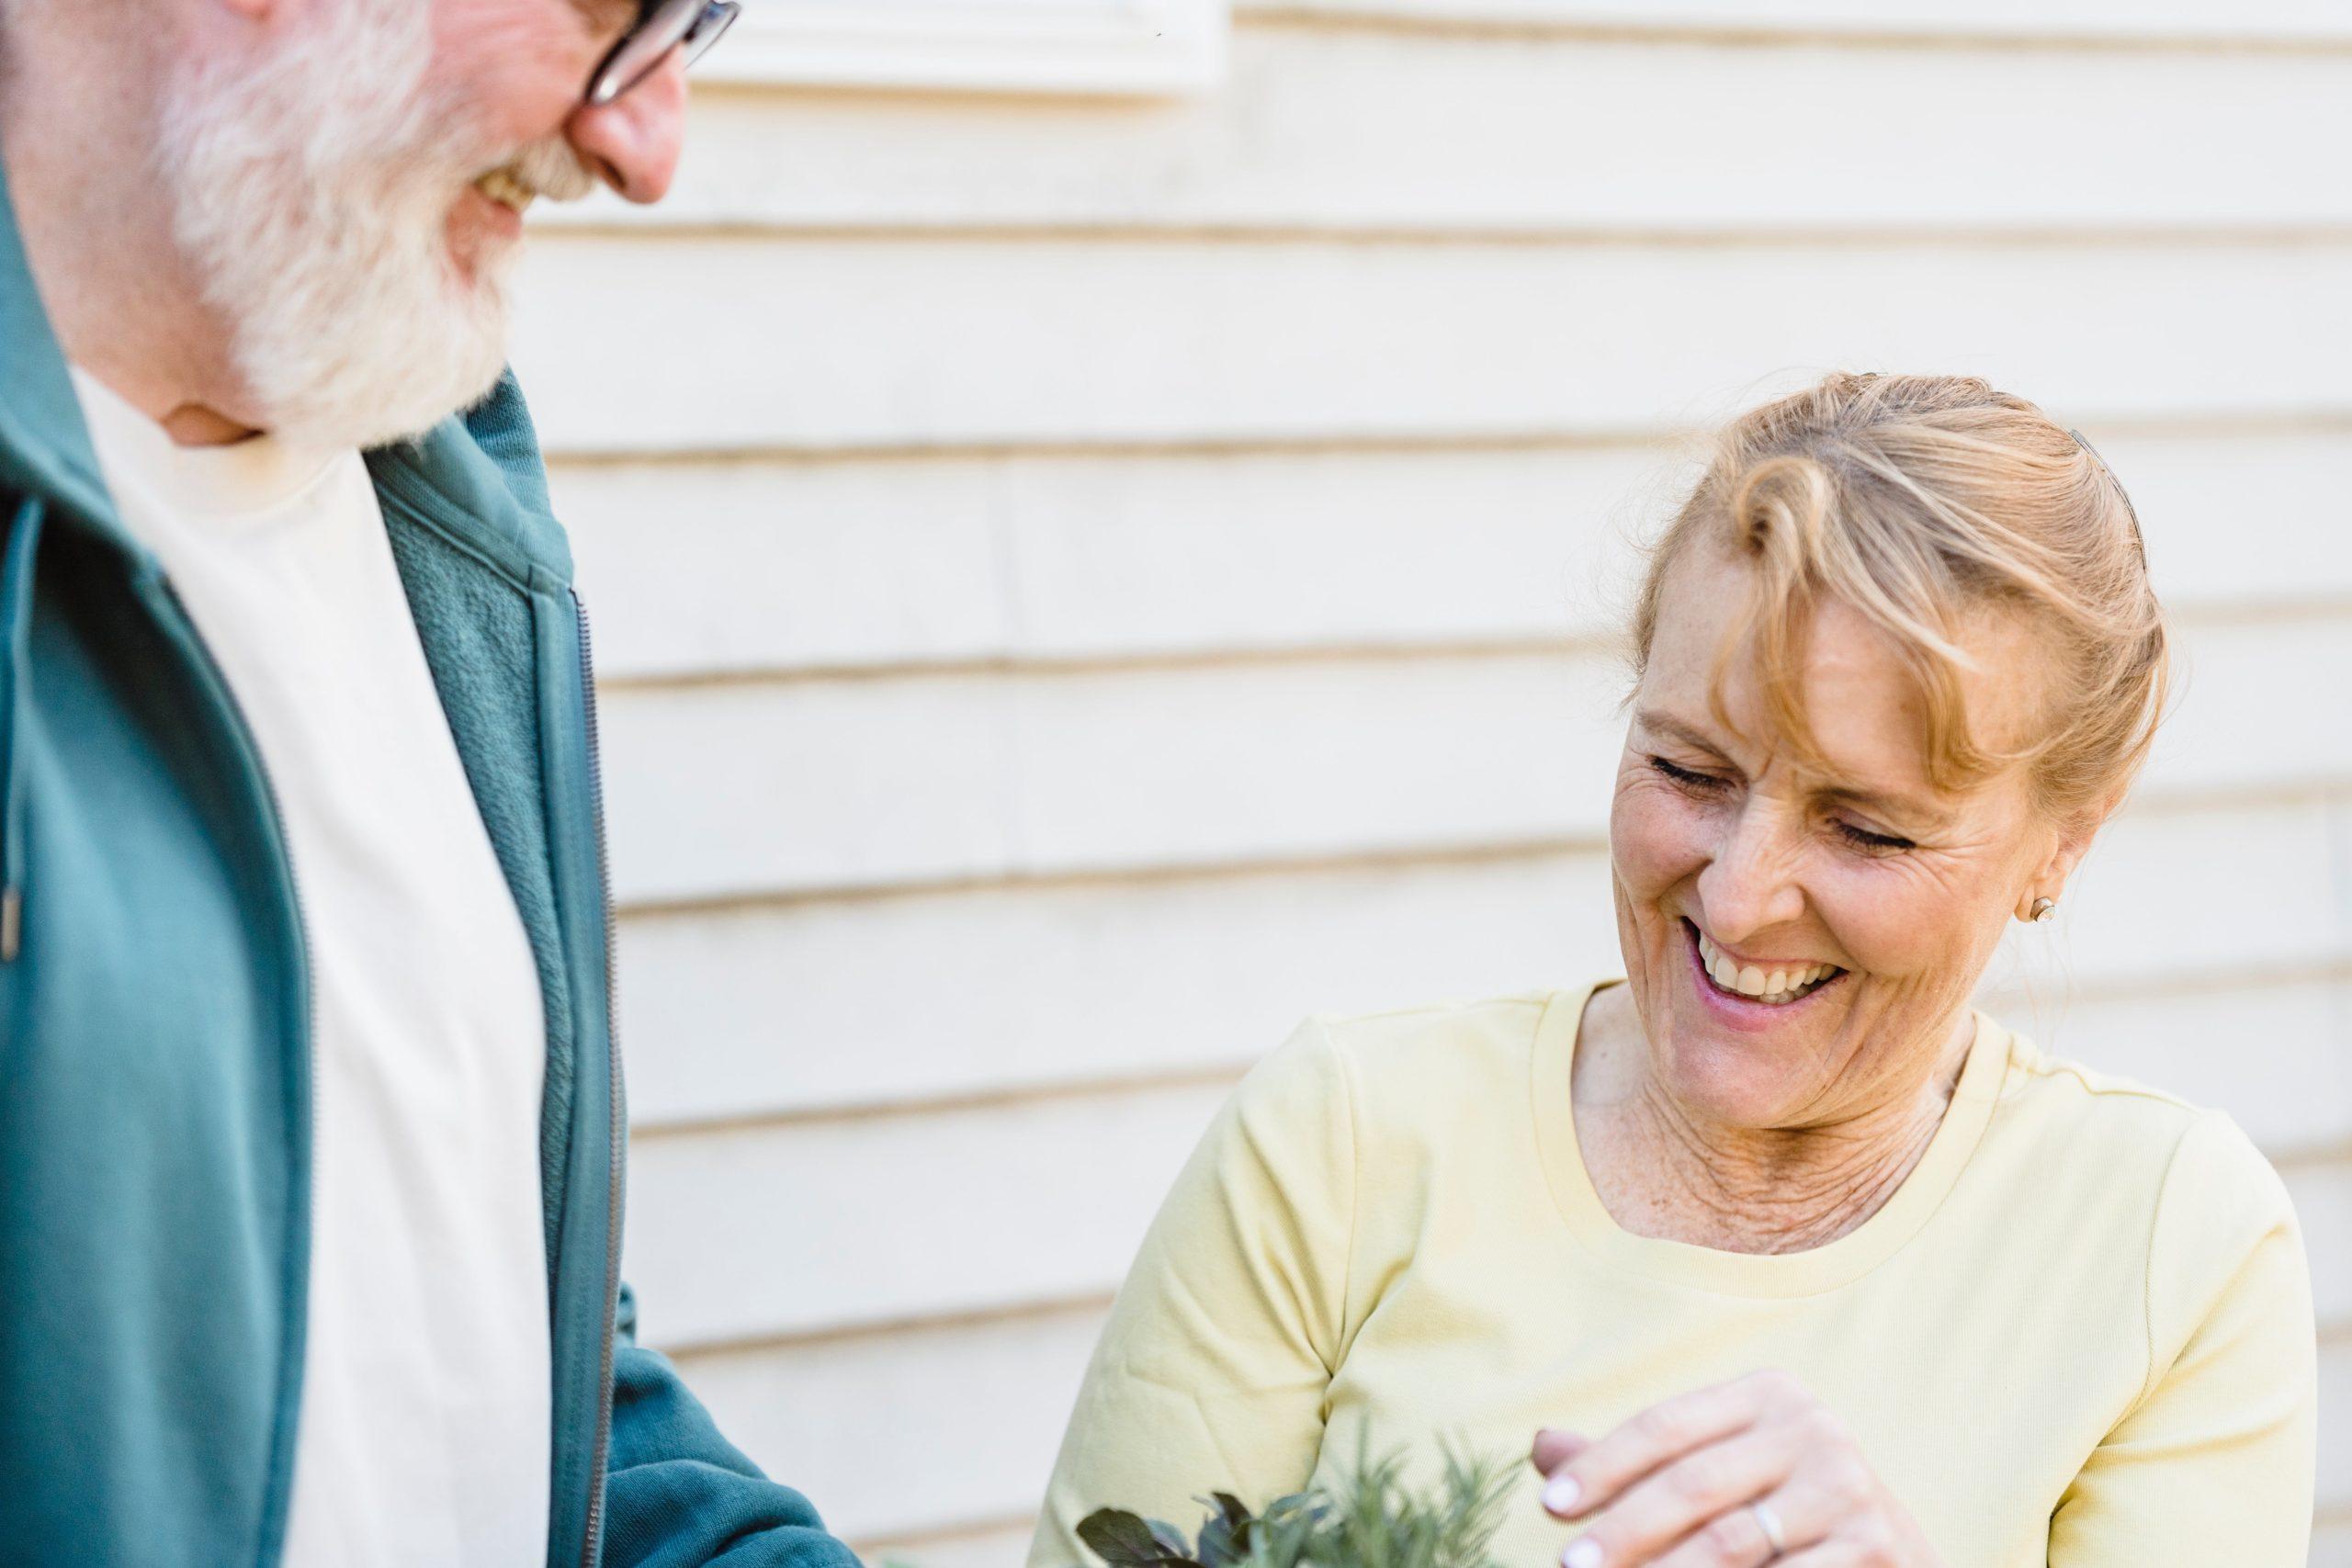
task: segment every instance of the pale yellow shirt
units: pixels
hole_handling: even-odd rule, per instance
[[[1736,1254],[1629,1234],[1611,1219],[1585,1174],[1570,1105],[1571,1065],[1586,990],[1309,1024],[1246,1078],[1204,1138],[1148,1233],[1094,1356],[1062,1448],[1030,1561],[1037,1568],[1090,1562],[1071,1531],[1094,1506],[1116,1505],[1193,1528],[1209,1489],[1235,1491],[1253,1505],[1344,1472],[1360,1448],[1409,1450],[1426,1476],[1440,1439],[1518,1457],[1545,1424],[1597,1436],[1661,1399],[1770,1366],[1791,1371],[1838,1416],[1951,1568],[2301,1568],[2309,1549],[2315,1460],[2316,1367],[2312,1301],[2301,1236],[2282,1182],[2227,1117],[2048,1056],[1983,1015],[1951,1102],[1925,1155],[1891,1200],[1857,1229],[1826,1247],[1783,1255]],[[1496,1546],[1503,1562],[1546,1568],[1575,1532],[1541,1513],[1530,1471]]]

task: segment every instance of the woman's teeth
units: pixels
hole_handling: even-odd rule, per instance
[[[1694,927],[1699,949],[1708,973],[1719,987],[1770,1005],[1781,1005],[1798,998],[1842,971],[1833,964],[1815,964],[1764,969],[1752,964],[1743,966],[1735,964],[1701,931]]]

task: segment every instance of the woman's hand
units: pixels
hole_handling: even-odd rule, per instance
[[[1943,1568],[1914,1520],[1880,1481],[1841,1423],[1792,1375],[1768,1371],[1661,1402],[1596,1441],[1553,1430],[1538,1434],[1532,1459],[1546,1477],[1544,1506],[1557,1517],[1588,1521],[1588,1529],[1563,1552],[1563,1568],[1755,1568],[1772,1562],[1789,1568]],[[1761,1502],[1781,1529],[1785,1549],[1778,1552],[1753,1505]]]

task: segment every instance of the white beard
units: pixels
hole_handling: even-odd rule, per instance
[[[158,150],[177,240],[200,278],[209,303],[232,324],[233,367],[264,427],[307,446],[363,448],[414,435],[487,394],[505,364],[512,245],[497,245],[464,277],[449,256],[447,220],[470,181],[501,159],[454,113],[421,92],[433,45],[426,0],[334,0],[260,69],[186,71],[166,89]],[[528,162],[546,185],[577,164],[541,146]]]

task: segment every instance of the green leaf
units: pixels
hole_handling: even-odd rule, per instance
[[[1180,1561],[1191,1561],[1192,1547],[1184,1532],[1169,1523],[1156,1519],[1146,1519],[1146,1523],[1151,1536],[1159,1545],[1165,1557]]]
[[[1080,1540],[1096,1553],[1109,1568],[1156,1568],[1169,1554],[1147,1520],[1129,1511],[1103,1507],[1086,1517],[1076,1529]]]

